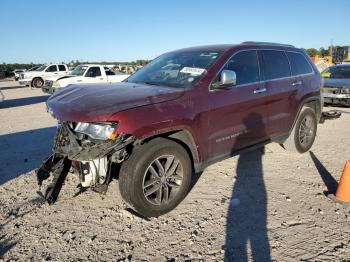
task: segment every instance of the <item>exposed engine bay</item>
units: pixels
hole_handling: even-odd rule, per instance
[[[41,166],[36,170],[37,180],[39,187],[38,194],[46,199],[49,204],[53,204],[57,199],[65,179],[70,171],[79,175],[81,189],[90,188],[100,193],[106,193],[110,181],[113,163],[121,163],[127,158],[129,154],[127,146],[134,142],[134,137],[123,134],[112,136],[112,139],[103,140],[95,139],[83,133],[75,132],[79,123],[62,122],[58,126],[57,133],[54,141],[53,154],[45,160]],[[43,182],[51,177],[51,183],[42,191]]]

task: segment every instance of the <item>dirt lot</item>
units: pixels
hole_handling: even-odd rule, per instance
[[[43,260],[60,261],[218,261],[314,261],[350,261],[350,207],[335,203],[326,196],[327,192],[334,192],[345,162],[350,156],[350,109],[345,109],[341,119],[327,122],[319,126],[317,138],[311,152],[301,155],[290,154],[276,144],[269,145],[263,149],[232,158],[212,166],[196,177],[197,182],[183,203],[170,214],[147,220],[134,215],[128,211],[119,194],[118,181],[113,180],[105,197],[90,191],[77,195],[77,178],[72,175],[68,177],[57,203],[51,207],[43,203],[36,193],[36,181],[33,171],[44,157],[49,154],[55,129],[55,121],[46,113],[44,101],[48,98],[40,91],[18,86],[14,83],[2,82],[0,88],[7,100],[0,105],[0,258],[5,261],[39,261]]]

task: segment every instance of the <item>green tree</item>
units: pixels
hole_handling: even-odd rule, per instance
[[[327,49],[323,48],[322,46],[319,51],[319,52],[322,57],[327,56],[329,56],[330,55],[329,48]]]
[[[314,56],[319,54],[319,51],[317,49],[313,48],[308,48],[310,49],[306,49],[307,54],[310,56]]]

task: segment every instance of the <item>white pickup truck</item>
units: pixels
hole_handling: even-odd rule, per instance
[[[69,71],[67,65],[63,64],[51,64],[47,65],[43,65],[33,71],[28,71],[21,73],[20,72],[19,80],[19,84],[32,86],[37,88],[41,88],[44,84],[45,79],[49,77],[54,77],[52,76],[59,77],[64,76],[69,74]]]
[[[111,69],[100,65],[86,64],[84,65],[80,65],[75,68],[69,75],[61,77],[51,77],[46,79],[43,88],[42,86],[42,91],[46,93],[52,94],[58,89],[72,84],[76,85],[90,83],[106,83],[120,82],[129,77],[129,75],[112,71]]]

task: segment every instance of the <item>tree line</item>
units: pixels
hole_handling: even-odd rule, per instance
[[[104,61],[100,62],[91,62],[85,61],[73,60],[68,63],[62,62],[60,63],[65,64],[69,66],[74,67],[81,64],[92,64],[113,65],[118,65],[123,64],[121,65],[139,66],[139,65],[143,66],[149,62],[149,60],[139,60],[128,62],[108,62]],[[35,66],[41,65],[42,64],[28,63],[7,63],[3,62],[0,66],[0,71],[5,71],[10,72],[16,69],[25,69],[27,70]]]

